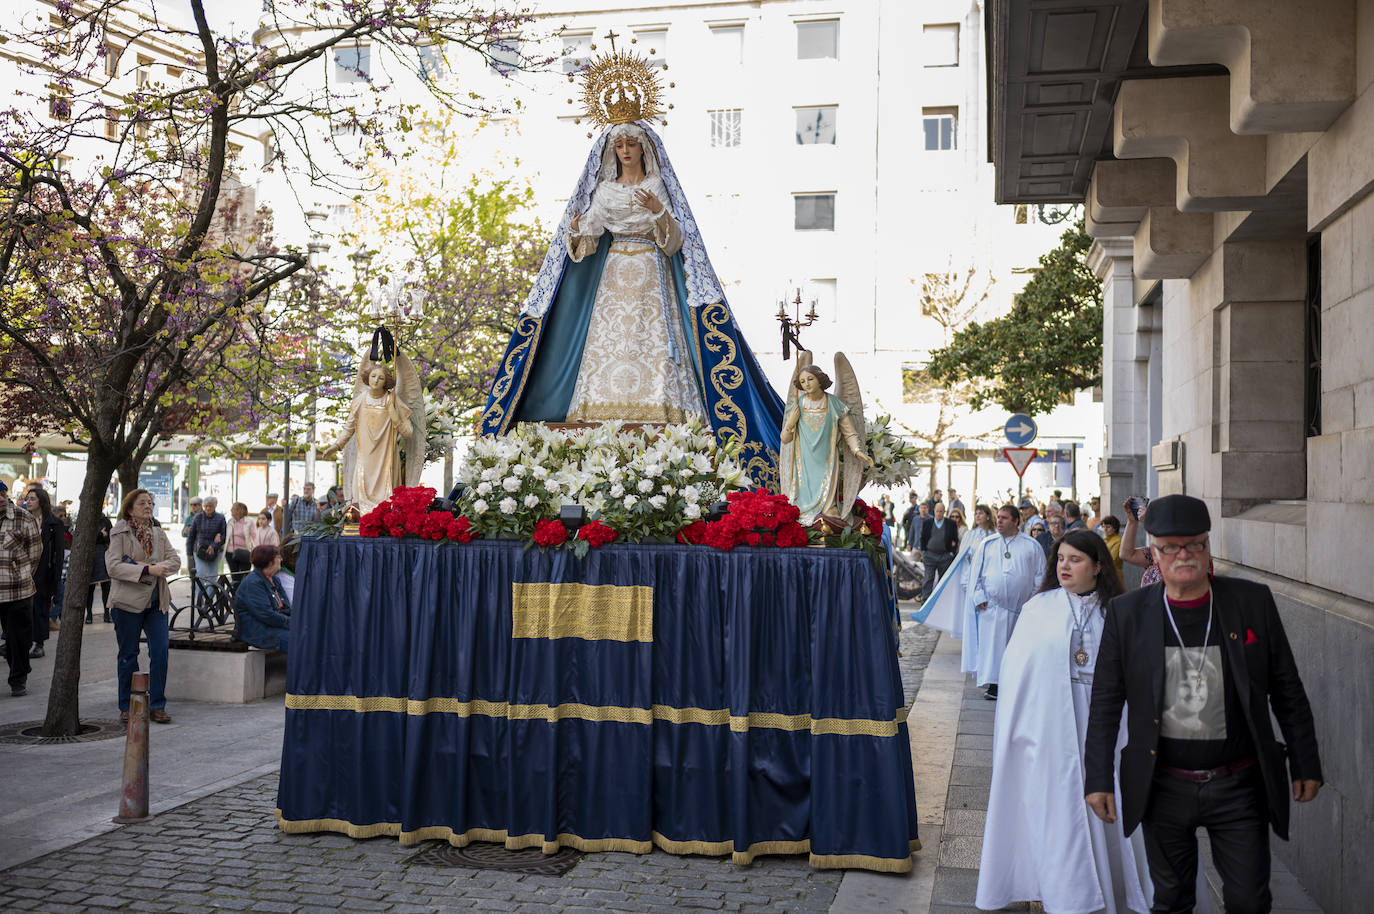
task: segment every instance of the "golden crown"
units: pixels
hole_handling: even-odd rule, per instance
[[[658,121],[665,124],[664,111],[660,106],[663,89],[656,66],[634,52],[615,48],[616,33],[610,32],[605,36],[611,43],[611,52],[592,59],[581,69],[583,117],[602,127],[639,121]],[[579,74],[570,72],[568,80],[573,83]],[[575,104],[575,100],[570,98],[568,104]],[[589,50],[597,50],[594,43]],[[660,68],[667,70],[666,62]],[[651,47],[650,56],[656,52]],[[631,39],[633,45],[638,39]]]

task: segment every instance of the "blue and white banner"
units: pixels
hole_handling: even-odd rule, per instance
[[[931,595],[918,610],[911,614],[911,619],[961,638],[967,591],[966,576],[972,550],[965,550],[959,553],[944,575],[940,577]]]

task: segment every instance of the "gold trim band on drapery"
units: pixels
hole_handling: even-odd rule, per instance
[[[514,582],[512,586],[512,637],[519,639],[554,639],[569,638],[649,643],[653,642],[653,588],[649,586],[595,585],[580,583],[528,583]]]
[[[345,834],[357,839],[385,836],[395,837],[405,846],[428,840],[444,840],[456,847],[465,847],[473,841],[502,843],[510,850],[538,847],[546,854],[552,854],[565,846],[585,852],[619,852],[647,854],[655,847],[676,855],[730,856],[733,863],[746,866],[759,856],[809,854],[809,865],[818,869],[859,868],[880,872],[903,873],[913,868],[910,858],[888,858],[857,854],[837,855],[812,854],[810,840],[756,842],[737,852],[734,841],[681,841],[670,839],[656,831],[651,832],[651,841],[616,838],[586,838],[568,833],[560,833],[551,841],[541,834],[511,835],[505,830],[474,828],[459,832],[447,826],[429,826],[407,831],[398,823],[378,823],[358,825],[337,819],[287,820],[277,808],[275,814],[279,828],[289,835],[324,831]],[[911,839],[908,852],[913,853],[923,849],[920,839]]]
[[[479,700],[466,701],[450,698],[413,699],[381,696],[365,697],[346,695],[303,695],[287,693],[285,700],[286,709],[303,710],[403,713],[414,717],[433,713],[552,722],[567,719],[649,725],[656,721],[682,725],[727,726],[734,732],[746,732],[752,729],[769,729],[791,731],[809,730],[813,735],[859,735],[885,738],[896,737],[907,718],[907,707],[897,708],[891,720],[829,718],[816,719],[806,714],[791,715],[769,712],[751,712],[746,716],[734,715],[727,709],[678,708],[662,705],[646,708],[588,705],[579,703],[547,704],[517,704]]]

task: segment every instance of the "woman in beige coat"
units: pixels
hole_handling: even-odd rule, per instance
[[[121,504],[117,521],[111,531],[105,562],[112,581],[110,602],[118,646],[118,702],[122,720],[127,722],[132,676],[138,669],[140,635],[147,636],[150,668],[150,719],[157,723],[170,723],[171,719],[165,711],[165,690],[168,656],[168,612],[171,607],[168,578],[178,571],[181,563],[166,534],[153,518],[154,499],[149,491],[139,488],[127,494]]]

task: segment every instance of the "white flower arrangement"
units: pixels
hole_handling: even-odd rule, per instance
[[[750,485],[732,446],[721,446],[706,423],[696,420],[683,424],[667,426],[658,431],[629,429],[615,422],[584,429],[560,430],[536,423],[521,424],[502,438],[483,437],[475,442],[456,473],[463,488],[458,505],[481,536],[528,536],[538,520],[556,517],[561,505],[582,504],[591,519],[600,519],[631,541],[671,539],[685,525],[702,518],[707,507],[733,490]],[[495,496],[501,496],[497,512],[490,509]]]
[[[866,447],[876,464],[865,473],[866,482],[885,488],[908,486],[911,478],[923,469],[922,461],[923,456],[919,448],[890,431],[891,416],[881,415],[869,422],[866,429]]]

